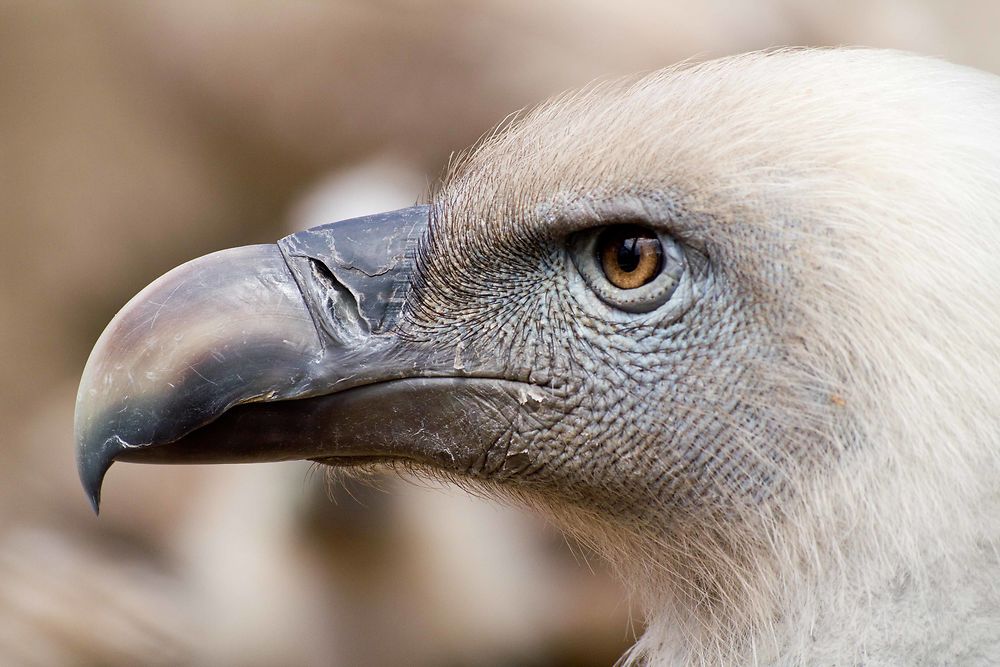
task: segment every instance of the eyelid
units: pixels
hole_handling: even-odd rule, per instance
[[[634,224],[662,234],[669,234],[677,238],[682,231],[674,222],[684,217],[680,194],[666,191],[639,192],[607,194],[596,188],[585,194],[574,192],[555,193],[545,201],[534,204],[534,216],[545,221],[545,228],[552,238],[565,238],[591,230],[619,224]]]

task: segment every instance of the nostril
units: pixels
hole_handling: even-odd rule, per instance
[[[343,283],[332,272],[323,262],[311,257],[307,259],[309,266],[311,279],[315,287],[315,293],[318,297],[320,309],[320,319],[323,327],[334,340],[344,343],[352,342],[371,335],[371,326],[360,311],[356,295]]]
[[[399,322],[403,301],[413,277],[413,244],[426,233],[429,215],[427,206],[418,206],[402,210],[336,222],[302,231],[282,239],[278,244],[313,314],[318,328],[338,338],[354,339],[359,336],[378,336],[392,331]]]

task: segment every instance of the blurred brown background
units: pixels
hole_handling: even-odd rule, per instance
[[[117,465],[108,476],[101,520],[93,518],[75,477],[71,415],[76,384],[90,348],[115,311],[142,286],[180,262],[222,247],[273,240],[299,227],[414,203],[439,174],[449,158],[516,109],[593,79],[769,46],[859,44],[910,49],[1000,72],[1000,2],[929,0],[685,0],[681,1],[377,0],[173,0],[169,2],[2,0],[0,4],[0,665],[609,665],[639,629],[621,592],[593,556],[532,518],[447,489],[430,489],[387,477],[376,488],[355,484],[326,488],[323,475],[304,465],[186,468]]]

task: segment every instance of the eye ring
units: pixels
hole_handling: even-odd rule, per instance
[[[643,224],[617,223],[578,232],[570,238],[569,249],[574,265],[588,287],[604,303],[619,310],[632,313],[644,313],[653,311],[669,301],[680,283],[688,266],[683,247],[670,236]]]

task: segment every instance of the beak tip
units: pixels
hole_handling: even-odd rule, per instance
[[[95,514],[99,516],[102,484],[107,471],[111,466],[116,456],[128,446],[115,435],[103,441],[102,445],[91,447],[81,444],[78,451],[78,471],[82,485]]]
[[[103,472],[96,473],[96,469],[89,469],[85,470],[81,467],[80,474],[85,493],[95,514],[99,516],[100,508],[101,490],[104,474]]]
[[[100,512],[100,492],[98,488],[92,492],[88,493],[88,499],[94,512],[95,516],[99,516]]]

